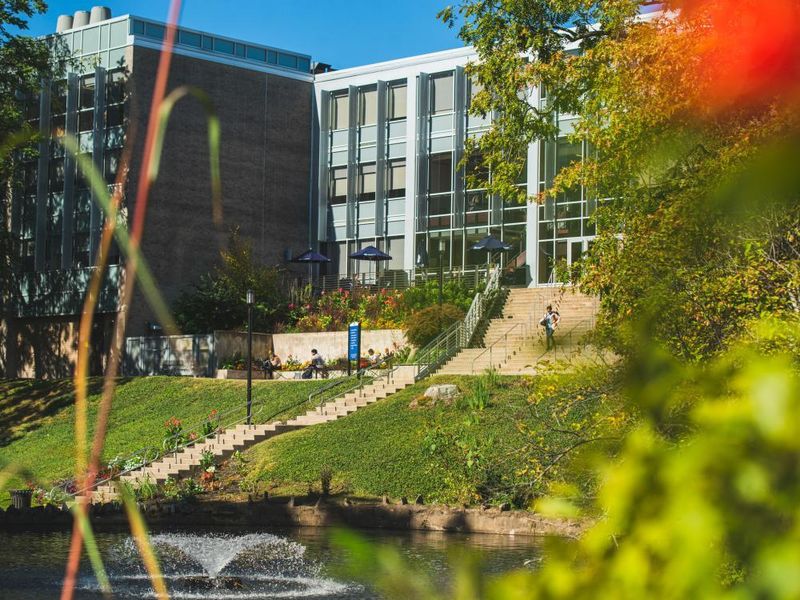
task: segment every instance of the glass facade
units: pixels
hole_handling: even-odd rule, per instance
[[[327,198],[321,198],[327,217],[319,239],[337,247],[330,252],[344,256],[367,241],[387,244],[388,233],[395,232],[404,246],[404,268],[439,267],[452,270],[471,269],[487,263],[488,253],[470,250],[471,245],[490,234],[512,246],[511,250],[490,258],[520,272],[519,282],[547,285],[554,282],[555,265],[580,262],[596,232],[591,218],[596,203],[580,185],[541,205],[528,204],[490,194],[484,185],[494,175],[484,167],[478,156],[465,157],[466,142],[484,135],[491,124],[491,115],[469,115],[469,105],[480,88],[467,77],[463,66],[426,73],[423,64],[413,80],[383,82],[378,72],[376,83],[348,86],[344,83],[326,85],[321,92],[326,110],[321,176],[327,183]],[[532,145],[518,182],[529,197],[550,187],[558,171],[588,155],[586,144],[569,142],[572,120],[563,117],[559,139]],[[360,267],[341,260],[337,268],[342,276],[354,274]],[[413,120],[408,120],[409,107],[416,107]],[[413,237],[405,224],[413,222]]]
[[[28,117],[30,126],[49,130],[49,134],[40,144],[40,155],[32,159],[22,157],[23,184],[13,205],[17,215],[15,231],[21,267],[24,272],[40,272],[66,270],[92,266],[91,253],[99,239],[102,222],[98,209],[93,207],[92,194],[87,179],[77,165],[78,161],[66,153],[62,139],[68,133],[76,138],[82,157],[94,163],[97,169],[103,173],[109,185],[113,184],[117,176],[124,137],[124,121],[126,98],[125,84],[126,76],[122,70],[107,71],[97,66],[93,75],[70,74],[66,80],[52,82],[44,87],[41,95],[31,101]],[[118,253],[112,249],[110,263],[118,263]],[[43,241],[37,250],[37,238]]]
[[[564,267],[580,262],[596,232],[595,225],[591,218],[596,207],[596,199],[588,197],[585,186],[576,186],[553,198],[548,198],[543,205],[538,206],[538,273],[537,284],[555,283],[557,266]],[[554,141],[544,142],[539,157],[540,162],[539,171],[540,175],[539,190],[543,191],[551,186],[554,177],[564,168],[586,158],[590,150],[585,142],[573,142],[563,135]]]
[[[311,60],[309,56],[278,49],[238,41],[178,27],[176,45],[201,50],[222,56],[235,57],[256,63],[263,63],[278,67],[305,73],[311,73]],[[162,41],[166,30],[163,24],[149,21],[139,18],[133,18],[130,23],[130,34],[158,41]]]

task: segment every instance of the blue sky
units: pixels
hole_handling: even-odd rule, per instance
[[[298,1],[254,0],[184,0],[181,24],[196,29],[310,54],[314,60],[329,63],[338,68],[342,68],[458,47],[462,45],[455,32],[436,20],[437,11],[448,4],[448,0],[302,0]],[[109,6],[114,16],[132,14],[165,21],[170,0],[111,0],[101,1],[48,0],[49,12],[31,19],[30,34],[39,35],[54,32],[58,14],[73,14],[76,10],[89,9],[94,3]]]

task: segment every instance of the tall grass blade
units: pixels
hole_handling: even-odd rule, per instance
[[[129,489],[119,484],[117,490],[123,502],[130,525],[132,534],[136,543],[153,586],[157,600],[170,600],[160,568],[158,560],[151,543],[146,525],[135,500],[130,493]]]
[[[182,86],[172,91],[161,103],[159,115],[159,125],[149,166],[149,175],[151,183],[155,182],[158,176],[164,140],[170,115],[174,107],[179,100],[188,95],[195,97],[201,103],[206,116],[207,122],[212,192],[212,215],[216,225],[222,225],[222,202],[219,149],[220,145],[220,123],[211,99],[205,91],[193,86]]]
[[[111,598],[112,590],[111,585],[98,548],[93,533],[87,514],[76,503],[73,507],[72,511],[80,529],[89,560],[101,590],[106,598]]]
[[[133,243],[126,227],[116,217],[105,181],[100,175],[91,160],[81,154],[76,140],[70,136],[64,136],[64,146],[75,157],[82,172],[89,182],[99,203],[107,218],[115,217],[115,236],[120,248],[127,258],[137,263],[138,276],[144,294],[155,314],[168,333],[176,333],[178,329],[151,273],[137,243]]]

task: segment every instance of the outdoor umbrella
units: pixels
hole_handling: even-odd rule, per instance
[[[349,258],[357,260],[364,260],[373,262],[386,261],[391,260],[392,257],[386,253],[373,246],[368,246],[360,250],[349,255]]]
[[[309,280],[313,277],[312,265],[317,264],[328,263],[332,261],[325,256],[316,252],[309,248],[307,251],[291,259],[291,263],[300,263],[309,265]],[[309,282],[313,285],[313,281]]]
[[[497,250],[505,251],[510,250],[512,246],[489,235],[476,243],[469,248],[472,250],[484,250],[489,252]]]
[[[291,259],[291,262],[296,263],[325,263],[330,262],[332,260],[310,249],[305,252]]]
[[[505,251],[510,250],[512,246],[489,235],[479,241],[470,247],[471,250],[482,250],[487,251],[487,268],[491,261],[491,255],[492,251]]]

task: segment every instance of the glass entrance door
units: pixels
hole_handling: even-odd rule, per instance
[[[588,248],[588,238],[568,238],[539,243],[539,285],[551,285],[568,282],[573,265],[577,264],[583,259]]]

